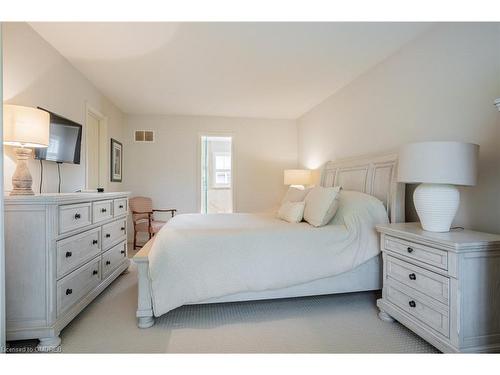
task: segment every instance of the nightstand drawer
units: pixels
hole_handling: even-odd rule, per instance
[[[422,296],[417,292],[412,292],[411,290],[407,290],[396,282],[389,280],[385,285],[388,301],[419,320],[427,326],[447,337],[449,337],[449,315],[448,308],[442,306],[438,303],[434,303],[429,299]]]
[[[386,273],[388,278],[392,278],[433,298],[447,305],[449,304],[449,279],[446,277],[424,269],[390,256],[387,256],[386,263]]]
[[[430,247],[390,236],[386,236],[384,244],[385,249],[405,256],[406,257],[446,270],[448,269],[448,255],[446,251]]]

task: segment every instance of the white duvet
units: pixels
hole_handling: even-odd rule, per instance
[[[379,253],[378,237],[375,230],[375,224],[387,223],[387,213],[382,203],[374,197],[351,191],[341,191],[339,208],[331,224],[316,228],[304,222],[295,225],[265,214],[186,214],[176,216],[167,223],[156,236],[149,257],[154,316],[159,316],[181,305],[198,302],[241,292],[258,291],[283,288],[346,272],[365,262]]]

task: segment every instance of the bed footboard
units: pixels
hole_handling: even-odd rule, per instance
[[[137,324],[139,328],[148,328],[154,325],[154,319],[152,305],[152,298],[148,273],[149,271],[149,260],[148,256],[154,240],[154,238],[147,242],[137,254],[133,258],[134,263],[136,263],[138,270],[138,306],[136,314],[138,320]]]

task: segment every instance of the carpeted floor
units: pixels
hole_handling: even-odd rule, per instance
[[[387,323],[378,319],[375,303],[378,294],[371,292],[277,300],[205,305],[183,306],[159,318],[153,327],[143,330],[137,328],[135,315],[137,292],[137,278],[135,266],[132,265],[129,273],[121,276],[62,331],[62,352],[71,353],[263,353],[433,353],[438,351],[398,323]],[[37,341],[10,343],[16,346],[26,345],[35,346]]]

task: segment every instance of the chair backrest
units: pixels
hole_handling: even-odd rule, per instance
[[[148,219],[148,214],[134,214],[133,212],[149,212],[151,213],[153,209],[152,204],[152,198],[137,196],[139,197],[133,197],[129,199],[129,205],[132,212],[133,219],[134,222],[138,220],[144,219]]]

